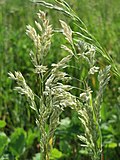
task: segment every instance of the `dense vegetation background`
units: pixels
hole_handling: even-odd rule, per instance
[[[33,112],[29,108],[25,98],[13,91],[14,84],[8,77],[8,71],[20,70],[27,79],[31,87],[35,87],[34,78],[31,74],[32,65],[29,56],[29,52],[33,45],[26,35],[25,32],[27,23],[33,25],[36,18],[36,14],[40,7],[26,0],[23,1],[19,0],[0,0],[0,153],[1,159],[8,159],[12,160],[16,157],[20,159],[37,159],[39,151],[39,131],[36,126],[34,119],[35,119]],[[96,38],[114,60],[114,62],[120,72],[120,0],[90,0],[67,0],[73,9],[84,22],[88,28],[88,29]],[[120,78],[111,73],[111,79],[106,91],[101,111],[102,119],[101,126],[103,137],[103,150],[104,160],[120,160]],[[54,157],[57,154],[59,158],[63,155],[65,156],[60,159],[73,160],[89,160],[88,155],[86,150],[80,146],[80,142],[75,135],[84,133],[76,113],[67,109],[61,117],[61,122],[56,132],[56,141],[55,146],[57,149],[53,152],[53,159],[58,159]],[[60,43],[62,38],[56,36],[53,38],[52,53],[48,57],[48,64],[58,61],[65,53],[60,50]],[[73,29],[74,27],[69,19],[65,19],[67,18],[52,11],[46,10],[54,27],[59,27],[58,18],[66,20]],[[97,54],[98,63],[102,66],[108,63],[106,61],[101,55]],[[95,89],[95,82],[93,82],[93,85]],[[52,3],[52,0],[47,1]]]

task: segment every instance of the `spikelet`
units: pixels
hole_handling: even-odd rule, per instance
[[[36,29],[29,25],[27,25],[26,34],[33,40],[35,47],[37,51],[35,54],[32,50],[30,53],[30,56],[34,66],[37,65],[42,65],[42,61],[43,57],[45,57],[47,54],[50,48],[51,44],[52,32],[53,32],[52,27],[49,23],[49,21],[46,16],[46,14],[42,11],[39,10],[38,14],[37,12],[38,19],[39,17],[40,22],[35,21],[35,24],[38,29],[40,32],[41,33],[37,33]]]
[[[27,97],[30,104],[30,107],[37,112],[36,107],[36,105],[34,99],[34,94],[30,87],[27,85],[25,80],[23,76],[20,72],[15,72],[15,74],[14,74],[10,72],[11,73],[8,73],[11,79],[15,80],[17,82],[18,86],[14,88],[16,89],[14,90],[16,90],[21,94],[25,95]]]
[[[67,41],[71,44],[73,43],[72,36],[72,31],[70,27],[70,26],[67,25],[64,21],[60,20],[61,25],[63,29],[63,33]]]

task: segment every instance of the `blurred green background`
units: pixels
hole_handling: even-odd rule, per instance
[[[27,81],[31,87],[35,87],[34,81],[35,83],[34,77],[31,76],[32,65],[29,56],[29,52],[33,45],[25,33],[27,23],[28,24],[33,25],[36,18],[36,14],[40,8],[45,9],[32,3],[28,0],[0,0],[0,155],[1,159],[12,160],[16,159],[25,160],[39,159],[39,141],[40,133],[36,126],[35,121],[34,113],[30,110],[25,98],[21,96],[12,90],[15,85],[8,77],[8,71],[21,71],[27,80]],[[84,21],[89,30],[96,38],[108,53],[114,60],[114,62],[120,72],[120,0],[67,0],[67,1],[80,18]],[[102,119],[101,127],[103,136],[103,150],[104,160],[120,160],[120,79],[112,74],[109,85],[106,91],[101,111]],[[52,155],[53,159],[70,160],[89,160],[88,152],[80,146],[80,142],[76,135],[83,133],[83,129],[77,117],[77,114],[73,111],[67,110],[61,117],[61,121],[56,133],[56,141],[55,146],[56,150],[53,151]],[[64,54],[59,47],[62,39],[59,35],[53,37],[52,53],[47,57],[48,64],[58,61]],[[54,11],[46,10],[53,26],[54,27],[59,27],[59,18],[68,21],[69,25],[74,29],[74,26],[70,20]],[[105,59],[101,55],[97,55],[98,62],[102,65],[106,65],[107,63]],[[48,0],[48,2],[53,2],[53,0]]]

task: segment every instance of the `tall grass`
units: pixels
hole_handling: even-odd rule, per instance
[[[37,27],[41,34],[37,34],[36,30],[28,24],[27,28],[26,33],[32,39],[35,46],[35,50],[30,52],[31,61],[32,61],[34,67],[33,71],[36,75],[37,83],[38,90],[37,88],[37,93],[34,93],[31,88],[27,85],[25,80],[23,76],[20,72],[15,72],[15,74],[9,73],[9,76],[13,79],[17,81],[18,87],[15,88],[18,92],[26,96],[31,108],[35,111],[36,117],[36,122],[40,130],[41,136],[40,142],[41,154],[41,159],[46,160],[44,159],[49,160],[49,153],[54,141],[54,133],[58,124],[60,115],[64,109],[64,108],[68,106],[72,106],[76,105],[75,101],[75,97],[68,91],[72,89],[71,86],[65,84],[60,81],[65,81],[69,80],[69,78],[65,72],[61,71],[62,69],[66,67],[66,63],[70,60],[71,56],[70,55],[65,57],[59,62],[56,64],[52,64],[52,68],[50,69],[44,64],[45,58],[49,49],[51,44],[52,30],[52,26],[50,25],[45,13],[41,11],[37,14],[39,19],[41,20],[41,25],[39,22],[35,21],[35,23]]]
[[[22,1],[20,0],[1,0],[0,3],[0,74],[0,159],[15,159],[16,156],[22,159],[31,159],[38,152],[40,148],[39,141],[39,131],[35,122],[36,116],[35,112],[29,106],[29,104],[24,96],[17,94],[10,89],[16,84],[9,79],[7,74],[9,71],[20,70],[26,81],[26,82],[35,93],[39,91],[36,75],[33,71],[33,65],[29,60],[29,50],[33,49],[35,51],[33,42],[24,34],[26,27],[26,23],[35,26],[33,19],[38,20],[36,16],[36,11],[40,9],[45,9],[44,6],[40,6],[39,4],[33,3],[27,0]],[[119,17],[120,11],[119,12],[120,0],[115,0],[105,1],[97,0],[99,1],[91,0],[66,0],[88,28],[89,32],[99,41],[102,46],[112,58],[118,70],[120,66],[120,62],[119,49],[120,51],[119,38],[120,21]],[[102,131],[102,144],[104,159],[114,159],[119,160],[120,123],[120,107],[119,84],[119,76],[115,76],[111,71],[111,79],[107,87],[103,101],[100,109],[101,111],[101,121],[99,124]],[[82,136],[86,136],[83,128],[77,116],[81,118],[76,111],[67,107],[62,113],[60,117],[61,119],[54,136],[56,140],[52,140],[49,142],[55,142],[53,146],[63,153],[61,159],[67,160],[70,159],[82,160],[89,159],[88,154],[89,153],[84,146],[80,145],[80,141],[76,135]],[[92,100],[96,98],[99,87],[99,83],[97,79],[98,73],[100,69],[104,69],[105,65],[110,65],[100,53],[95,51],[95,67],[90,70],[87,59],[86,54],[80,54],[78,60],[76,56],[72,57],[64,71],[68,73],[71,79],[67,84],[72,86],[71,93],[76,96],[82,98],[80,102],[84,104],[87,102],[82,102],[86,93],[86,89],[90,91],[89,87],[91,88]],[[49,20],[52,25],[53,32],[51,49],[45,58],[44,62],[47,67],[52,69],[51,63],[56,63],[62,59],[66,55],[71,53],[66,50],[71,49],[74,54],[73,50],[68,42],[62,34],[63,30],[60,25],[59,18],[71,27],[73,40],[77,44],[76,39],[81,38],[74,32],[79,32],[84,34],[74,23],[72,19],[61,12],[46,8]],[[77,53],[82,53],[86,44],[85,42],[91,42],[91,41],[82,37],[80,44],[74,47]],[[8,137],[8,143],[2,143],[1,139]],[[94,68],[97,72],[92,75],[88,75],[88,71],[92,72]],[[6,127],[1,128],[2,121],[5,121]],[[54,0],[46,0],[46,2],[51,2],[57,5]],[[56,150],[53,149],[51,154],[57,155]],[[23,135],[22,141],[14,137],[20,137]],[[62,43],[62,49],[60,47]],[[18,130],[17,127],[21,127]]]
[[[83,142],[83,146],[87,148],[89,154],[92,160],[100,160],[102,156],[102,136],[100,126],[101,121],[101,117],[100,113],[103,94],[105,88],[110,78],[109,74],[110,70],[110,66],[106,66],[103,70],[97,66],[96,55],[97,50],[110,62],[113,67],[114,74],[118,74],[116,68],[113,64],[108,54],[103,50],[101,46],[98,42],[88,31],[85,24],[81,20],[74,12],[71,8],[65,1],[61,0],[62,1],[56,1],[59,6],[50,4],[43,1],[36,2],[44,6],[64,13],[74,20],[74,24],[79,30],[74,32],[69,25],[64,21],[60,19],[61,28],[57,31],[63,34],[67,43],[61,45],[62,49],[68,54],[64,58],[55,64],[54,62],[49,68],[45,62],[47,54],[50,49],[52,36],[57,32],[53,29],[48,20],[45,13],[43,11],[39,11],[37,15],[39,21],[35,21],[36,29],[30,25],[27,26],[26,34],[32,39],[35,48],[31,50],[30,55],[31,60],[33,65],[33,72],[36,78],[36,84],[37,88],[34,92],[27,84],[26,81],[21,72],[9,73],[10,78],[16,81],[18,85],[15,89],[21,94],[26,96],[26,100],[29,102],[30,108],[34,110],[36,118],[36,123],[40,131],[40,143],[41,159],[45,160],[49,160],[50,158],[51,149],[53,148],[54,136],[55,131],[59,123],[59,119],[61,114],[65,108],[69,107],[77,112],[80,120],[83,125],[84,129],[84,135],[78,135],[78,138]],[[81,71],[85,69],[85,74],[81,82],[83,85],[82,89],[76,86],[70,85],[70,81],[75,78],[80,81],[74,74],[70,76],[66,69],[70,67],[76,68],[76,66],[71,66],[70,63],[71,60],[80,65],[82,61]],[[99,88],[95,96],[93,96],[94,92],[90,86],[90,78],[98,75]],[[73,90],[79,90],[79,95],[74,94]]]

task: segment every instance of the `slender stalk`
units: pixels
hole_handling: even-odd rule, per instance
[[[45,145],[44,146],[44,152],[41,153],[42,157],[42,159],[40,160],[49,160],[48,148],[47,144]]]

